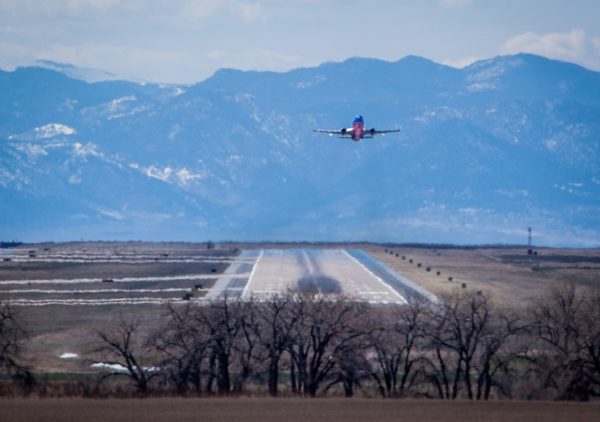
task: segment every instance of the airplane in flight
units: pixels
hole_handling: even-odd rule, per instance
[[[364,120],[361,115],[357,115],[353,118],[352,127],[350,128],[343,128],[339,130],[327,130],[315,129],[312,131],[319,133],[325,133],[331,136],[336,135],[341,138],[351,138],[355,143],[363,139],[372,138],[376,135],[379,134],[385,135],[386,133],[401,132],[397,129],[393,130],[377,130],[373,128],[366,130],[364,128]]]

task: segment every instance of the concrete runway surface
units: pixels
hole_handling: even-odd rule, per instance
[[[245,251],[244,258],[256,258],[248,280],[245,284],[243,278],[237,279],[232,277],[231,273],[249,271],[247,267],[240,268],[231,266],[227,277],[209,296],[220,297],[225,294],[229,297],[255,298],[260,300],[288,290],[299,290],[312,294],[340,294],[352,299],[363,300],[370,303],[393,304],[405,304],[409,295],[422,293],[426,295],[430,295],[427,291],[417,292],[412,288],[409,281],[385,267],[382,263],[360,250],[328,249],[268,249]],[[408,285],[402,281],[408,281]]]

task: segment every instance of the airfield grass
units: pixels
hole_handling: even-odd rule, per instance
[[[26,364],[38,373],[57,372],[92,372],[89,359],[93,357],[93,349],[97,348],[98,331],[117,325],[120,318],[127,319],[133,318],[141,321],[140,331],[149,332],[160,326],[161,320],[165,313],[165,306],[155,305],[106,305],[98,306],[76,305],[49,305],[51,306],[29,307],[17,309],[23,316],[24,324],[28,334],[24,349],[24,356]],[[76,353],[80,358],[64,360],[59,357],[64,353]]]
[[[149,399],[29,399],[0,400],[0,421],[24,422],[83,421],[91,422],[110,421],[114,422],[127,421],[155,422],[176,420],[180,422],[191,421],[255,421],[259,420],[292,422],[309,420],[322,421],[394,421],[403,420],[415,422],[440,420],[469,422],[474,421],[498,422],[503,421],[532,421],[537,420],[550,422],[569,421],[597,421],[600,414],[600,403],[532,402],[507,401],[483,402],[420,400],[344,399],[244,398],[153,398]]]
[[[370,245],[364,248],[391,267],[436,295],[448,294],[463,288],[488,292],[495,304],[512,306],[529,304],[545,292],[551,285],[561,282],[570,282],[584,286],[600,287],[600,249],[559,249],[549,248],[537,249],[538,256],[527,255],[527,248],[461,248],[389,247]]]
[[[212,257],[220,259],[232,257],[239,252],[232,249],[207,249],[201,244],[108,243],[102,242],[89,243],[24,245],[21,249],[27,250],[35,249],[42,258],[45,254],[58,253],[68,256],[89,253],[113,257],[128,256],[135,259],[135,255],[156,256],[157,261],[151,259],[142,263],[112,262],[45,262],[33,260],[28,262],[0,261],[0,280],[37,280],[101,278],[180,276],[191,274],[215,275],[214,279],[202,279],[203,289],[210,289],[218,277],[230,264],[219,262],[161,262],[162,257],[176,258],[181,256]],[[149,331],[159,326],[166,307],[155,304],[116,305],[56,305],[16,307],[19,318],[28,335],[23,349],[26,364],[38,373],[69,372],[90,372],[90,352],[96,347],[97,331],[114,324],[120,318],[135,318],[142,321],[142,330]],[[111,292],[112,288],[127,289],[152,289],[179,288],[193,291],[196,298],[204,296],[207,290],[192,290],[198,280],[163,280],[120,283],[98,283],[0,285],[0,298],[9,297],[5,291],[12,289],[36,289],[79,290],[77,294],[62,293],[44,294],[10,295],[10,297],[34,300],[45,300],[55,298],[86,299],[105,299],[135,297],[136,293]],[[176,298],[184,296],[182,292],[144,293],[136,294],[146,297]],[[59,359],[63,353],[76,353],[80,358],[71,360]],[[107,292],[90,295],[84,292],[89,289],[101,289]]]
[[[232,256],[237,249],[283,248],[290,247],[346,248],[360,247],[436,295],[453,292],[464,283],[467,289],[487,291],[495,303],[509,306],[527,305],[540,296],[554,282],[567,281],[600,287],[600,249],[539,249],[537,257],[528,256],[525,248],[477,248],[386,246],[371,244],[276,244],[236,244],[220,245],[221,250],[198,249],[198,245],[146,244],[128,246],[130,251],[152,247],[154,252],[167,252],[172,256],[178,253],[209,253],[218,257]],[[99,306],[53,305],[20,307],[18,311],[29,334],[25,347],[26,363],[38,372],[88,372],[90,363],[85,359],[93,348],[97,330],[113,323],[122,316],[139,318],[148,331],[160,326],[165,309],[162,305],[105,305]],[[216,278],[228,265],[224,263],[184,263],[152,262],[141,264],[113,263],[28,263],[0,262],[0,280],[105,277],[136,277],[178,275],[203,273],[210,274],[216,268]],[[124,283],[123,288],[156,288],[193,286],[193,281],[162,282]],[[68,360],[60,359],[60,355],[67,352],[80,354],[80,359]],[[87,245],[75,244],[71,245],[59,245],[63,250],[80,249]],[[115,244],[95,244],[95,249],[115,248]],[[205,288],[211,288],[215,279],[202,281]],[[106,283],[98,283],[100,288],[110,288]],[[93,283],[81,288],[91,288]],[[64,288],[79,288],[75,286],[68,286]],[[451,283],[447,277],[454,277]]]
[[[188,263],[154,262],[133,264],[127,263],[96,263],[92,262],[84,263],[56,262],[0,262],[0,280],[40,280],[63,279],[143,277],[153,276],[158,277],[205,273],[209,274],[213,268],[216,273],[221,273],[229,264],[200,262]]]

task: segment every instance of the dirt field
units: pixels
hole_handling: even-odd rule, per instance
[[[345,422],[360,421],[459,421],[463,422],[480,421],[492,422],[501,421],[543,421],[548,422],[569,421],[597,421],[600,415],[600,403],[522,402],[482,402],[415,400],[343,399],[278,399],[256,398],[220,399],[167,399],[88,400],[84,399],[25,399],[0,401],[0,421],[23,422],[83,421],[94,422],[142,421],[146,422],[173,421],[183,422],[188,421],[283,421],[287,422],[304,421],[341,421]]]
[[[364,248],[382,261],[435,294],[450,293],[464,284],[466,288],[489,292],[496,303],[513,305],[518,304],[524,305],[535,299],[552,283],[568,281],[591,286],[600,287],[600,249],[537,249],[538,256],[528,255],[526,248],[436,248],[414,247],[389,247],[369,245]]]
[[[19,311],[30,336],[25,349],[29,365],[42,372],[78,372],[90,370],[86,359],[60,359],[62,353],[74,353],[82,357],[88,353],[97,330],[122,314],[136,314],[150,328],[159,325],[163,310],[162,301],[181,302],[182,295],[193,291],[194,297],[202,297],[243,248],[285,247],[310,247],[310,244],[227,244],[209,250],[202,244],[102,243],[75,243],[69,244],[25,245],[16,249],[0,250],[0,295],[10,290],[11,300],[32,301],[45,306],[19,306]],[[600,286],[600,249],[539,249],[537,257],[528,255],[525,248],[456,248],[396,247],[367,244],[318,244],[313,247],[362,248],[435,294],[447,293],[462,287],[490,292],[495,302],[502,304],[526,304],[537,297],[551,284],[557,281],[573,281],[582,284]],[[61,304],[47,305],[53,300],[70,302]],[[85,300],[85,304],[73,304],[78,300]],[[200,283],[203,288],[193,290]],[[114,282],[102,282],[105,278]]]
[[[29,337],[25,345],[24,354],[27,364],[38,372],[69,372],[78,373],[91,372],[89,359],[90,353],[94,348],[94,342],[97,338],[97,331],[114,324],[120,316],[127,318],[131,316],[140,319],[143,323],[143,327],[149,330],[159,326],[161,318],[164,314],[164,308],[154,305],[140,305],[130,306],[118,305],[96,306],[65,306],[56,305],[39,307],[25,307],[17,309],[23,317]],[[73,359],[62,359],[61,356],[66,353],[73,353],[79,356]]]
[[[0,297],[11,299],[29,336],[24,350],[28,365],[40,372],[88,372],[91,364],[84,358],[89,355],[96,332],[121,315],[135,315],[149,328],[157,327],[164,312],[163,303],[184,303],[183,296],[188,295],[193,299],[203,297],[239,252],[232,249],[222,248],[207,249],[205,244],[165,243],[85,243],[24,245],[18,248],[0,249]],[[79,355],[71,359],[60,359],[66,353]]]

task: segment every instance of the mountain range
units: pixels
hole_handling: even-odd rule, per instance
[[[494,57],[457,70],[413,55],[394,62],[359,58],[281,73],[221,69],[208,79],[193,85],[165,85],[116,80],[114,75],[47,62],[41,67],[26,67],[0,72],[0,239],[30,241],[55,240],[272,240],[416,242],[469,244],[492,243],[527,243],[527,227],[532,227],[536,245],[600,246],[600,73],[575,65],[528,54]],[[349,126],[354,114],[363,114],[367,128],[402,130],[398,133],[356,143],[312,132],[313,128],[336,129]]]

